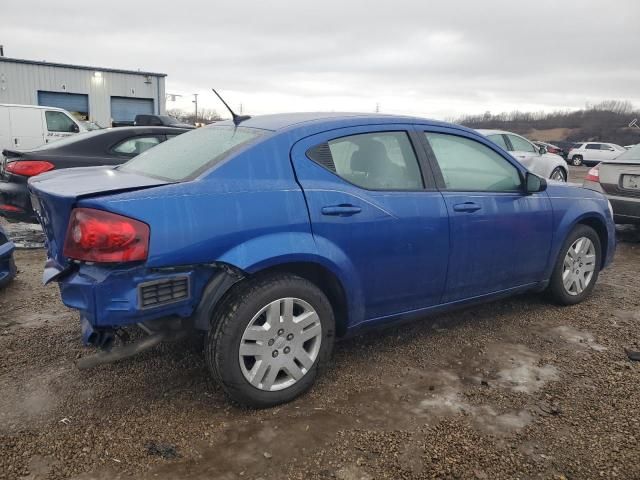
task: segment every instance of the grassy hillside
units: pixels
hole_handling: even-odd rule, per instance
[[[579,141],[599,141],[615,143],[622,145],[635,144],[640,143],[640,127],[628,127],[631,122],[638,117],[640,126],[640,111],[634,109],[631,103],[623,101],[608,101],[582,110],[547,113],[516,112],[493,115],[489,112],[482,115],[464,117],[457,122],[472,128],[499,129],[516,132],[531,139],[551,142],[560,140]]]

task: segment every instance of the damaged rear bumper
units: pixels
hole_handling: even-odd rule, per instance
[[[79,310],[84,343],[109,349],[117,330],[123,327],[142,324],[152,331],[163,329],[167,318],[184,320],[182,325],[204,330],[208,329],[208,315],[202,313],[201,300],[203,293],[212,283],[226,289],[242,276],[231,267],[217,264],[154,269],[143,266],[136,266],[127,268],[77,264],[55,276],[49,276],[58,282],[62,300],[65,306]]]

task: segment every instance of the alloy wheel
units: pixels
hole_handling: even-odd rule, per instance
[[[239,348],[239,359],[241,370],[246,380],[255,388],[266,391],[275,391],[284,389],[293,385],[306,375],[315,363],[319,353],[322,337],[322,326],[318,315],[313,307],[305,301],[295,298],[283,298],[274,301],[263,307],[250,321],[241,338]]]
[[[551,179],[554,180],[564,182],[566,182],[565,174],[561,168],[557,168],[552,172]]]
[[[565,289],[568,294],[573,296],[581,294],[587,288],[591,282],[594,274],[596,260],[595,247],[592,241],[586,237],[579,237],[571,246],[568,250],[564,259],[562,279]]]

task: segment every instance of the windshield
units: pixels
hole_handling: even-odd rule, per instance
[[[80,121],[80,124],[88,131],[92,131],[101,129],[105,128],[95,122],[91,121]]]
[[[640,143],[630,149],[625,151],[613,161],[617,163],[621,162],[640,163]]]
[[[201,128],[178,136],[155,147],[135,157],[131,160],[118,168],[122,171],[136,173],[172,181],[180,181],[197,175],[226,158],[231,152],[263,135],[265,131],[241,127],[220,126]]]

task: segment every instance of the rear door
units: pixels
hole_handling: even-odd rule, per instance
[[[410,125],[369,126],[344,128],[311,136],[297,142],[292,148],[292,159],[297,178],[304,191],[308,206],[313,233],[320,251],[343,268],[363,299],[358,321],[406,312],[438,304],[441,298],[446,276],[449,241],[449,228],[446,208],[441,194],[435,189],[432,177],[424,167],[424,150],[415,148],[415,135]]]
[[[11,148],[23,150],[33,148],[42,145],[45,141],[42,110],[37,108],[19,107],[9,107],[9,114],[11,129],[10,138]]]
[[[522,186],[523,176],[519,168],[490,144],[482,142],[468,134],[455,129],[441,128],[424,128],[422,135],[435,173],[437,185],[441,188],[450,218],[451,241],[447,282],[443,302],[453,302],[531,284],[543,280],[551,246],[552,232],[552,214],[551,203],[546,193],[525,194]]]

